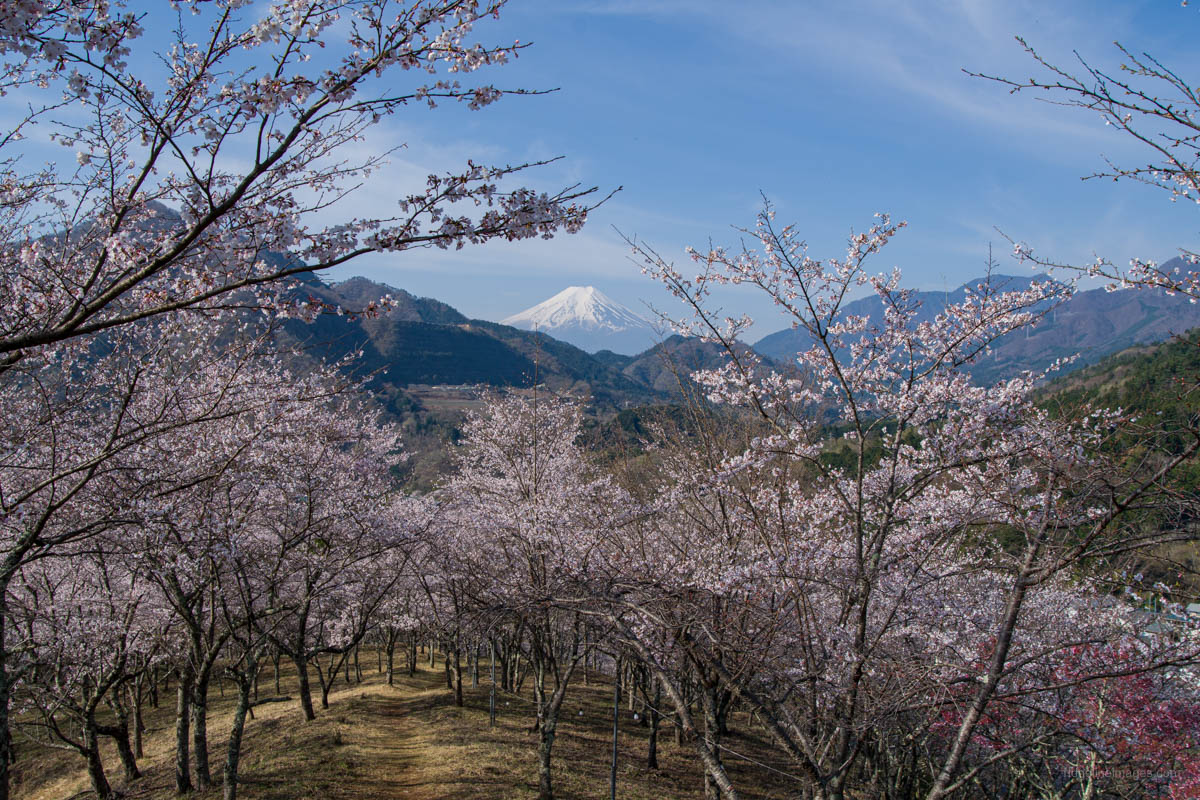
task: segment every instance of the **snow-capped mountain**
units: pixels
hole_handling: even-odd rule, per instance
[[[528,330],[537,330],[591,352],[606,350],[624,354],[638,353],[654,345],[659,339],[651,323],[610,298],[592,286],[583,287],[573,286],[526,310],[501,320],[501,324]]]

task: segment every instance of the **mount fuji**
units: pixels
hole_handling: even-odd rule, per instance
[[[537,330],[587,351],[609,350],[617,353],[630,355],[644,351],[658,342],[659,338],[651,323],[610,298],[594,287],[573,286],[530,308],[501,320],[501,324],[527,330]]]

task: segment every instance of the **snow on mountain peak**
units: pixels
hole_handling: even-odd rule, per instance
[[[571,286],[535,306],[501,320],[501,324],[543,332],[587,350],[609,349],[621,352],[637,352],[657,342],[653,326],[648,321],[609,297],[593,286]]]
[[[571,286],[550,298],[524,311],[501,320],[501,324],[528,329],[535,329],[547,332],[553,335],[554,329],[566,326],[575,326],[598,330],[624,331],[633,328],[651,328],[650,323],[592,286]]]

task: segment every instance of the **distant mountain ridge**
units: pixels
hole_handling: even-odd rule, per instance
[[[1079,292],[1052,311],[1034,327],[1007,335],[996,342],[991,351],[973,370],[973,376],[980,382],[992,381],[1027,369],[1042,370],[1061,358],[1079,355],[1075,367],[1092,364],[1113,353],[1134,345],[1161,341],[1200,325],[1200,307],[1156,290],[1128,289],[1110,292],[1102,288]],[[798,352],[810,346],[806,332],[795,329],[786,329],[764,337],[754,344],[755,351],[782,362],[790,362]],[[967,282],[951,292],[923,291],[916,294],[922,305],[919,320],[932,319],[950,303],[961,302],[968,288],[974,289],[983,279]],[[846,304],[844,313],[865,316],[874,321],[882,321],[883,308],[878,298],[869,297]],[[1031,281],[1047,279],[1046,275],[1026,276],[992,275],[993,284],[1004,290],[1023,290]],[[1177,257],[1162,266],[1168,269],[1184,265]]]
[[[417,297],[401,289],[361,278],[326,285],[314,277],[295,283],[288,291],[297,299],[311,299],[353,311],[390,294],[393,308],[377,316],[323,314],[310,323],[292,319],[283,324],[283,343],[302,346],[311,357],[335,360],[357,349],[363,353],[354,366],[360,373],[372,375],[371,389],[396,399],[412,386],[529,386],[540,382],[557,390],[590,395],[597,407],[618,409],[632,404],[662,401],[662,393],[623,374],[624,356],[616,356],[618,364],[608,363],[542,332],[526,331],[489,321],[470,319],[450,306],[434,299]]]
[[[391,294],[393,308],[377,317],[323,314],[311,324],[292,319],[283,324],[283,343],[303,346],[311,357],[335,360],[354,350],[363,351],[355,369],[371,376],[371,388],[396,409],[410,409],[415,401],[409,387],[485,385],[499,387],[519,387],[542,383],[555,390],[590,396],[596,409],[617,410],[639,404],[671,402],[692,371],[720,366],[725,356],[717,345],[675,336],[631,356],[604,350],[592,354],[541,331],[529,331],[494,322],[470,319],[445,303],[360,277],[329,285],[309,275],[288,289],[298,299],[314,298],[326,304],[353,310]],[[975,371],[977,380],[993,380],[1026,369],[1040,369],[1061,356],[1082,352],[1079,367],[1132,344],[1158,341],[1200,325],[1200,307],[1152,291],[1082,292],[1050,314],[1037,327],[1004,337]],[[787,365],[805,344],[802,333],[789,329],[760,339],[754,348],[771,361]],[[950,292],[920,292],[917,299],[923,302],[921,318],[933,318],[947,303],[963,299],[966,285]],[[878,319],[883,310],[875,297],[849,303],[845,311]],[[1012,290],[1022,288],[1039,276],[1002,278]]]
[[[571,286],[539,304],[501,320],[501,324],[523,329],[540,331],[590,352],[604,350],[631,355],[643,351],[655,344],[659,338],[652,324],[592,286]]]

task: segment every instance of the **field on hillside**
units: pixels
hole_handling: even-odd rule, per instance
[[[456,709],[441,668],[429,669],[427,656],[413,677],[400,670],[392,687],[377,670],[374,657],[363,654],[363,681],[347,683],[341,678],[315,721],[305,724],[296,701],[259,705],[245,732],[239,796],[247,800],[458,799],[503,800],[537,796],[537,735],[529,731],[534,717],[529,696],[497,692],[497,727],[489,728],[486,664],[482,669],[478,686],[464,685],[465,707]],[[555,745],[554,775],[556,796],[563,800],[608,798],[612,724],[612,689],[605,676],[591,674],[588,687],[579,680],[567,698]],[[676,745],[672,725],[664,720],[659,737],[659,771],[645,768],[649,728],[636,723],[627,703],[622,701],[617,796],[626,800],[664,800],[702,796],[702,774],[691,744]],[[116,752],[106,740],[103,753],[110,780],[127,798],[173,799],[173,698],[166,698],[146,716],[145,759],[138,760],[145,777],[123,786]],[[13,796],[28,800],[92,797],[79,755],[19,741]],[[731,714],[729,749],[755,759],[757,766],[728,753],[728,767],[750,798],[790,797],[787,777],[770,771],[771,760],[745,714]],[[215,779],[219,781],[233,696],[229,686],[222,695],[214,682],[209,717],[210,755]],[[269,668],[259,684],[263,698],[269,696],[273,687]],[[295,697],[294,675],[284,672],[282,691]],[[221,797],[220,786],[188,796],[196,799]]]

